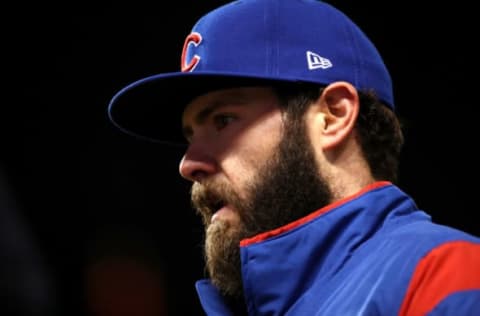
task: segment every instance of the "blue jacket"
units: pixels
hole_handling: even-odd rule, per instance
[[[388,182],[378,182],[365,188],[356,194],[327,206],[303,218],[278,229],[241,241],[242,272],[245,297],[249,315],[324,315],[328,316],[367,315],[429,315],[480,316],[480,239],[455,229],[433,223],[429,215],[418,209],[413,200],[397,187]],[[196,286],[200,301],[207,315],[214,316],[227,316],[231,314],[215,287],[207,279],[196,282]]]

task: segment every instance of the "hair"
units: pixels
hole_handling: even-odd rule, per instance
[[[359,91],[360,107],[359,115],[355,124],[359,141],[364,157],[368,164],[373,177],[377,180],[385,180],[394,183],[397,181],[400,156],[401,150],[404,142],[404,138],[400,122],[395,113],[388,107],[372,92]],[[281,83],[273,85],[274,90],[280,100],[281,106],[284,110],[286,114],[294,119],[302,119],[306,111],[313,102],[318,99],[323,92],[324,87],[313,84],[306,83],[286,84]]]

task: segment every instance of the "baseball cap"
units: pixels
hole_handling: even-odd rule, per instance
[[[181,115],[184,108],[193,98],[217,89],[277,82],[303,82],[324,85],[337,81],[348,81],[360,91],[373,91],[389,108],[394,109],[394,102],[391,77],[376,47],[359,27],[345,14],[328,3],[316,0],[238,0],[223,5],[209,12],[199,19],[185,39],[181,57],[181,66],[178,72],[160,73],[140,79],[128,85],[115,94],[108,105],[108,116],[112,123],[124,132],[133,136],[165,144],[176,145],[186,144],[182,134]]]

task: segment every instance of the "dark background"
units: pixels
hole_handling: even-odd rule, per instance
[[[179,177],[177,165],[182,153],[130,138],[116,130],[107,120],[106,107],[111,97],[126,84],[155,73],[178,70],[183,41],[198,17],[225,1],[190,1],[146,6],[142,3],[79,5],[40,4],[11,7],[4,11],[12,19],[3,30],[4,89],[2,124],[3,144],[0,179],[7,212],[12,219],[3,221],[5,238],[11,240],[23,265],[18,265],[5,254],[2,260],[13,263],[19,276],[26,278],[19,267],[32,268],[41,281],[35,284],[46,294],[37,299],[19,298],[34,305],[50,305],[57,315],[89,315],[85,285],[87,266],[98,254],[113,251],[128,253],[130,243],[140,245],[161,270],[165,277],[170,315],[201,315],[193,282],[203,276],[200,221],[189,208],[186,183]],[[478,38],[478,27],[470,16],[474,6],[465,0],[419,7],[416,1],[353,1],[329,1],[352,17],[377,45],[393,77],[397,110],[405,125],[406,145],[402,158],[400,184],[434,220],[480,235],[476,202],[478,164],[476,154],[478,139],[476,111],[479,105],[478,55],[474,43]],[[23,247],[19,247],[18,231],[23,231]]]

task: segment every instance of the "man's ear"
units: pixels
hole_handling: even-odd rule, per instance
[[[349,137],[352,131],[358,116],[360,106],[358,93],[355,87],[347,82],[339,81],[326,86],[322,94],[309,111],[309,115],[311,134],[314,142],[321,145],[323,150],[331,149],[336,147]]]

